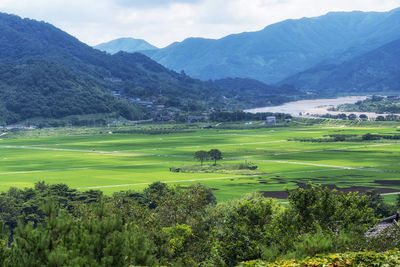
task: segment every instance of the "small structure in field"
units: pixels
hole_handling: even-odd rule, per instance
[[[265,124],[270,125],[275,125],[276,123],[276,117],[274,116],[268,116],[266,119]]]

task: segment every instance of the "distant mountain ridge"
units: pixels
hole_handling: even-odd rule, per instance
[[[395,92],[400,92],[400,38],[383,46],[339,64],[335,64],[321,65],[317,66],[288,78],[282,83],[288,83],[307,90],[314,90],[337,93],[342,92],[359,94],[364,93]]]
[[[232,77],[251,78],[270,83],[276,83],[288,77],[312,67],[317,64],[338,63],[348,60],[400,38],[400,8],[387,12],[333,12],[319,17],[285,21],[268,26],[260,31],[230,35],[218,40],[198,38],[190,38],[162,49],[143,52],[161,64],[177,71],[184,70],[188,75],[205,80]]]
[[[95,48],[102,51],[112,54],[115,54],[121,51],[131,53],[138,52],[146,50],[155,50],[159,49],[157,47],[152,45],[146,41],[141,39],[129,38],[120,38],[108,42],[99,44],[93,47]]]

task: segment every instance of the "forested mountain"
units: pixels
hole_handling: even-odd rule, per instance
[[[120,51],[132,53],[134,52],[138,52],[146,50],[154,50],[159,49],[144,40],[140,39],[128,38],[120,38],[111,41],[94,46],[96,49],[107,52],[107,53],[114,54],[120,52]]]
[[[17,16],[0,13],[0,109],[0,123],[12,123],[33,117],[58,118],[69,115],[74,115],[94,113],[113,112],[130,119],[135,119],[141,117],[139,109],[126,101],[115,97],[110,91],[122,93],[127,97],[147,97],[160,98],[161,93],[164,102],[171,98],[180,103],[193,102],[199,104],[221,104],[217,90],[209,89],[210,85],[167,69],[145,56],[140,54],[119,53],[112,56],[92,48],[50,24],[27,19],[22,19]]]
[[[355,57],[390,42],[400,38],[400,9],[396,9],[389,12],[335,12],[319,17],[294,20],[288,20],[268,26],[263,30],[256,32],[250,32],[232,35],[216,40],[197,38],[189,38],[180,43],[175,43],[165,48],[145,53],[161,64],[177,71],[184,70],[188,75],[206,80],[211,79],[218,79],[228,77],[244,77],[256,79],[269,83],[276,83],[290,76],[307,69],[321,62],[330,62],[336,64]]]
[[[239,85],[233,85],[234,81],[243,84],[240,79],[229,82],[229,87],[220,82],[205,82],[191,78],[184,73],[177,73],[166,68],[142,54],[121,52],[111,55],[88,46],[59,29],[49,24],[28,19],[22,19],[17,16],[0,13],[0,124],[11,123],[32,118],[61,118],[65,116],[104,113],[111,113],[130,119],[144,118],[143,111],[126,100],[135,102],[137,98],[188,111],[203,111],[209,108],[224,108],[228,107],[243,108],[259,105],[263,106],[273,103],[280,103],[286,99],[291,100],[293,96],[270,96],[280,92],[271,87],[257,83],[246,84],[247,90],[237,90]],[[252,91],[251,86],[256,87]],[[145,112],[150,116],[149,111]]]
[[[335,92],[355,93],[400,92],[400,39],[390,43],[340,64],[336,64],[320,65],[298,74],[284,81],[285,82],[306,89]]]
[[[59,64],[44,60],[32,60],[22,63],[0,64],[0,122],[5,122],[10,123],[36,117],[59,118],[69,115],[78,115],[117,112],[125,118],[135,118],[140,112],[137,108],[115,97],[102,88],[100,84],[91,78],[74,72]]]
[[[268,105],[278,105],[287,102],[297,100],[300,98],[308,97],[304,93],[291,85],[271,86],[257,80],[246,78],[226,78],[224,79],[216,80],[212,82],[215,86],[218,86],[219,90],[225,95],[230,97],[240,103],[247,103],[251,106],[256,107],[260,107]]]

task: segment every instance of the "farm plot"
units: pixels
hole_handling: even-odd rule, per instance
[[[32,187],[36,181],[45,181],[49,183],[63,183],[82,190],[97,189],[109,194],[123,190],[141,190],[152,182],[159,181],[183,186],[195,183],[202,183],[212,188],[219,200],[237,198],[249,192],[257,190],[264,192],[265,196],[281,198],[287,198],[286,189],[291,189],[310,181],[342,190],[366,191],[376,187],[381,193],[392,194],[400,191],[400,142],[395,140],[380,140],[364,141],[360,138],[339,142],[313,142],[312,139],[320,139],[330,135],[350,135],[359,137],[368,133],[385,135],[399,133],[396,128],[371,128],[311,126],[302,128],[289,127],[285,128],[242,130],[206,130],[200,129],[190,133],[159,135],[133,134],[110,134],[67,136],[54,136],[34,138],[9,138],[0,140],[0,191],[4,191],[11,187]],[[258,166],[257,172],[228,170],[224,172],[171,172],[169,167],[200,165],[193,157],[195,151],[217,149],[222,151],[224,158],[220,163],[236,163],[251,162]]]

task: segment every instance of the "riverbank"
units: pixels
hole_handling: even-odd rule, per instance
[[[245,112],[256,113],[264,112],[285,113],[292,115],[294,117],[317,117],[329,113],[334,115],[335,114],[346,113],[350,114],[352,113],[357,114],[354,112],[337,112],[329,111],[330,108],[335,107],[342,104],[352,104],[366,99],[368,96],[349,96],[347,97],[342,97],[331,99],[323,99],[303,100],[292,102],[287,103],[283,105],[277,106],[257,108],[253,109],[245,110]],[[370,116],[380,116],[371,112]],[[362,114],[366,114],[368,117],[368,113],[359,113]]]

